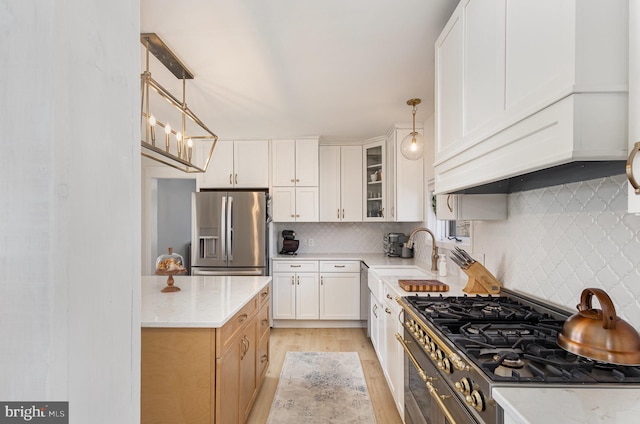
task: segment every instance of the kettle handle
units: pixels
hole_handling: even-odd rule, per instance
[[[602,313],[603,329],[612,330],[616,328],[617,316],[615,308],[609,296],[602,289],[594,288],[588,288],[583,290],[581,297],[581,303],[577,307],[579,311],[585,311],[592,310],[592,297],[595,295],[599,302],[602,308]]]

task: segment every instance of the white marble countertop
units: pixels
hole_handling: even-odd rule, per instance
[[[164,293],[160,290],[166,286],[167,276],[142,276],[141,299],[142,303],[141,314],[141,327],[187,327],[218,328],[222,326],[252,298],[271,281],[271,277],[267,276],[176,276],[174,285],[182,289],[177,292]]]
[[[382,253],[303,253],[305,254],[289,255],[277,255],[270,258],[273,260],[290,260],[294,261],[299,260],[355,260],[364,262],[367,266],[390,265],[409,266],[413,265],[417,262],[412,258],[389,257]]]
[[[396,265],[376,265],[370,267],[370,271],[375,273],[394,291],[397,296],[410,296],[415,295],[422,296],[442,294],[444,296],[461,296],[466,294],[462,289],[466,286],[468,278],[467,276],[460,277],[456,275],[438,276],[428,268],[425,268],[420,265],[401,266],[402,270],[396,270]],[[401,279],[433,279],[441,281],[449,286],[449,290],[445,292],[408,292],[401,288],[397,281]]]
[[[494,398],[503,408],[510,417],[505,417],[505,424],[547,424],[551,423],[576,424],[628,424],[640,422],[640,388],[532,388],[510,387],[493,389],[492,394]]]

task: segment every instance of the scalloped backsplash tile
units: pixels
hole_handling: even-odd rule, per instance
[[[474,223],[473,232],[474,255],[484,254],[486,265],[506,287],[545,299],[575,311],[583,289],[590,287],[602,288],[610,295],[619,316],[640,330],[640,217],[627,213],[627,183],[624,175],[612,177],[591,180],[511,194],[508,199],[509,215],[507,221]],[[600,307],[594,298],[593,307]]]

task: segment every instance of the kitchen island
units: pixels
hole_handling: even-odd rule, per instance
[[[270,305],[270,277],[244,276],[175,276],[175,285],[182,290],[170,293],[161,292],[167,281],[167,276],[142,277],[141,340],[142,359],[141,370],[141,423],[240,423],[245,421],[264,378],[269,363]]]

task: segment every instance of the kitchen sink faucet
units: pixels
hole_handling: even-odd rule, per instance
[[[432,261],[431,267],[431,271],[438,271],[438,265],[437,267],[438,259],[438,250],[435,237],[432,231],[423,227],[421,227],[416,229],[411,232],[407,242],[406,241],[406,246],[409,250],[413,247],[414,241],[414,236],[419,232],[427,232],[431,236],[432,240],[432,253],[431,257]]]

